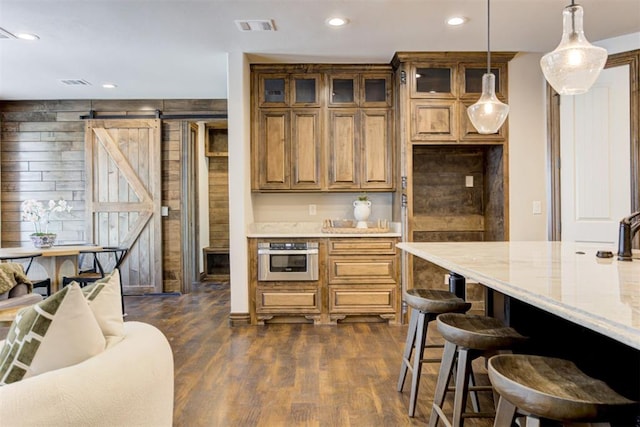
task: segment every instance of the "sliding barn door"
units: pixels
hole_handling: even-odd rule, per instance
[[[133,120],[91,120],[87,122],[85,135],[86,207],[87,240],[102,246],[125,246],[130,248],[127,258],[121,268],[122,278],[125,294],[139,294],[163,291],[162,269],[161,208],[161,121],[156,119]]]

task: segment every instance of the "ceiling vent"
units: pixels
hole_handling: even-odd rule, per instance
[[[273,20],[236,20],[235,23],[239,30],[244,32],[251,31],[276,31],[276,29]]]
[[[83,79],[61,79],[60,82],[65,85],[72,86],[91,86],[91,83]]]
[[[2,28],[0,28],[0,40],[9,39],[16,39],[17,37],[8,31]]]

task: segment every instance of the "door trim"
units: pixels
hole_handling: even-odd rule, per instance
[[[183,238],[182,243],[182,274],[181,290],[182,294],[190,293],[192,284],[197,279],[198,257],[199,237],[196,231],[198,227],[198,189],[197,174],[198,124],[191,122],[183,121],[181,125],[182,141],[182,169],[181,173],[182,207],[181,225]],[[191,137],[195,132],[195,138]]]

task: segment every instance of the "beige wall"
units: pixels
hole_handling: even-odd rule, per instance
[[[231,315],[245,315],[248,322],[249,307],[248,296],[249,285],[248,268],[248,251],[246,233],[248,224],[254,222],[250,188],[251,165],[250,160],[250,77],[249,63],[245,53],[229,53],[228,58],[228,117],[229,175],[229,216]]]
[[[254,218],[256,222],[320,222],[325,219],[353,219],[353,202],[360,193],[350,193],[280,194],[273,194],[253,193]],[[370,193],[366,193],[373,204],[369,221],[380,219],[392,220],[392,193]],[[309,208],[311,204],[316,205],[316,215],[309,215]]]
[[[509,122],[509,214],[510,240],[547,240],[547,197],[546,126],[546,101],[545,92],[546,84],[539,63],[542,54],[518,54],[509,64],[509,103],[510,107]],[[541,214],[533,214],[532,206],[534,201],[539,201],[542,206]]]

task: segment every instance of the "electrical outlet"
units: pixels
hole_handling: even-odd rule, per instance
[[[465,186],[468,187],[473,187],[474,185],[474,180],[473,176],[466,176],[465,179]]]
[[[309,215],[314,216],[317,214],[316,207],[316,205],[314,204],[309,204],[308,208],[309,210]]]

